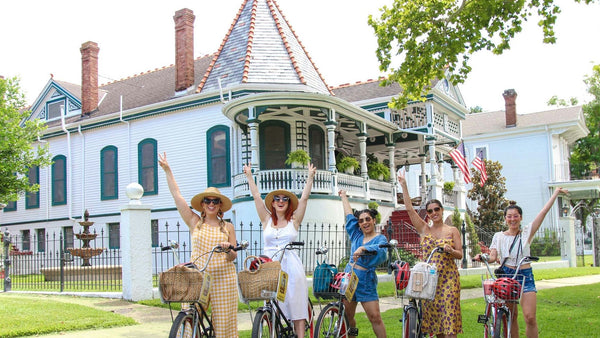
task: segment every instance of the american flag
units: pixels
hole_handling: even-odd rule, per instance
[[[463,174],[464,180],[467,184],[471,182],[470,174],[464,154],[464,144],[461,142],[458,146],[449,152],[449,154],[453,160],[459,168]]]
[[[476,156],[472,162],[472,164],[480,173],[480,186],[483,186],[487,179],[487,175],[485,166],[485,162],[479,156]]]

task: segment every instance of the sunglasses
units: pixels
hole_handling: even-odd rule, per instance
[[[439,207],[435,207],[432,209],[428,209],[426,210],[428,214],[432,214],[434,212],[438,212],[442,209]]]
[[[287,196],[274,196],[273,199],[276,202],[288,202],[290,198]]]
[[[212,199],[208,198],[204,198],[202,202],[208,205],[212,204],[217,205],[221,203],[221,202],[220,198],[216,198]]]
[[[358,221],[359,225],[361,223],[368,222],[369,222],[373,219],[370,217],[366,217],[364,218],[359,218]]]

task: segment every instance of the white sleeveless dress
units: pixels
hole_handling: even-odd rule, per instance
[[[288,274],[288,283],[285,302],[279,304],[281,308],[287,318],[293,320],[308,319],[308,287],[302,262],[296,250],[286,250],[282,260],[280,254],[274,258],[281,261],[282,270]],[[270,218],[263,232],[264,247],[264,253],[270,257],[276,252],[290,242],[298,240],[298,232],[295,228],[292,221],[288,222],[286,226],[281,228],[276,228],[272,226],[272,219]]]

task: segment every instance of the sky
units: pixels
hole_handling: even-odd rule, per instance
[[[84,42],[93,41],[99,44],[99,82],[102,84],[173,64],[175,59],[173,14],[179,9],[190,8],[195,14],[195,57],[216,52],[243,1],[239,0],[175,0],[165,1],[115,0],[93,1],[69,0],[20,0],[0,2],[0,75],[7,77],[18,76],[28,102],[32,104],[53,74],[55,79],[80,84],[81,80],[81,55],[79,49]],[[559,16],[555,28],[558,41],[556,45],[543,45],[542,33],[534,21],[527,22],[523,32],[513,41],[510,50],[499,57],[484,51],[471,56],[473,70],[465,83],[459,86],[467,107],[481,106],[484,111],[504,110],[502,92],[506,89],[515,89],[517,93],[517,112],[522,113],[536,112],[548,109],[546,102],[554,95],[567,99],[575,96],[582,103],[589,101],[583,78],[592,73],[592,65],[600,63],[600,44],[597,37],[600,30],[600,4],[585,5],[577,4],[572,0],[557,0],[563,11]],[[393,4],[391,0],[277,0],[279,6],[328,84],[334,86],[377,78],[386,74],[380,72],[376,55],[377,41],[372,28],[367,25],[368,15],[378,16],[380,7]]]

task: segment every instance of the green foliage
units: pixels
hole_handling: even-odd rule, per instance
[[[593,66],[593,71],[592,75],[586,77],[584,81],[588,87],[588,92],[594,99],[583,106],[583,111],[586,121],[586,125],[589,130],[589,134],[587,136],[577,140],[573,147],[570,162],[570,168],[571,174],[574,179],[581,179],[588,178],[593,170],[597,170],[600,166],[600,64]]]
[[[474,225],[468,213],[465,213],[465,217],[466,231],[468,235],[468,242],[467,246],[469,247],[470,255],[472,257],[480,253],[481,253],[481,249],[479,245],[479,238]]]
[[[444,192],[448,194],[452,193],[455,185],[455,182],[451,181],[449,182],[444,182],[443,189]]]
[[[398,253],[397,255],[395,251],[392,251],[391,259],[393,261],[398,261],[396,260],[408,262],[411,267],[419,261],[419,258],[413,254],[409,251],[400,248],[398,249]]]
[[[380,175],[383,179],[384,180],[388,180],[390,176],[390,172],[389,167],[382,163],[378,162],[372,162],[367,164],[368,170],[368,174],[371,179],[379,179]]]
[[[548,43],[555,43],[554,25],[560,10],[553,0],[499,1],[477,0],[464,1],[446,0],[394,0],[392,7],[384,6],[381,10],[379,19],[369,15],[368,23],[373,28],[378,39],[377,55],[381,71],[391,72],[383,85],[396,82],[403,88],[400,97],[393,100],[392,106],[402,108],[411,100],[421,100],[436,80],[448,77],[453,84],[464,82],[471,70],[469,63],[471,55],[482,50],[491,51],[495,54],[501,54],[510,47],[510,43],[513,37],[521,32],[523,23],[536,13],[539,17],[538,24],[543,32],[543,42]],[[398,59],[402,63],[398,66],[391,64]],[[590,3],[596,0],[575,0],[581,2]]]
[[[30,185],[27,175],[30,167],[43,167],[49,165],[51,161],[47,145],[35,144],[46,127],[41,120],[25,120],[30,116],[30,111],[24,109],[25,105],[24,95],[20,92],[19,79],[15,78],[6,79],[0,78],[0,160],[0,202],[16,201],[19,195],[28,192],[35,192],[39,190],[39,185]]]
[[[337,162],[336,166],[339,172],[344,172],[349,168],[353,168],[355,169],[359,167],[359,162],[354,157],[346,156],[341,158],[339,162]]]
[[[531,254],[534,256],[560,256],[561,252],[560,247],[560,242],[555,231],[551,231],[550,229],[544,229],[543,237],[535,236],[531,243]]]
[[[286,165],[292,165],[293,163],[297,163],[303,165],[301,166],[305,166],[310,162],[311,158],[306,151],[302,149],[299,149],[288,153],[287,158],[285,162]]]
[[[378,210],[379,205],[377,202],[373,201],[372,201],[370,202],[369,202],[367,207],[370,209],[373,209]],[[376,224],[381,224],[381,214],[378,212],[376,216]]]
[[[473,223],[479,228],[491,233],[497,232],[502,230],[504,225],[504,218],[503,214],[504,210],[510,203],[504,196],[506,192],[505,179],[501,174],[502,165],[498,162],[493,162],[485,159],[485,165],[488,178],[483,187],[480,186],[480,172],[471,167],[471,173],[473,186],[466,197],[478,203],[477,211],[473,213]]]
[[[568,101],[564,99],[558,98],[558,96],[554,95],[547,101],[547,105],[552,106],[565,107],[570,106],[574,106],[578,104],[578,99],[574,97],[571,97]]]
[[[469,110],[470,113],[478,113],[483,112],[483,108],[480,106],[476,106],[474,107],[470,107]]]

